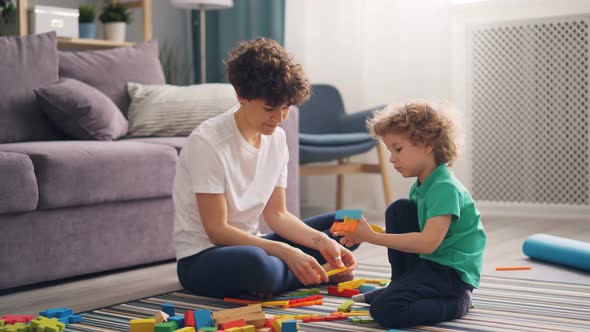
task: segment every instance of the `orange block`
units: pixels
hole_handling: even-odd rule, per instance
[[[496,267],[496,271],[508,271],[525,270],[530,270],[533,268],[530,266],[513,266],[509,267]]]

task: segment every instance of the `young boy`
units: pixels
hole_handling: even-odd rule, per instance
[[[462,317],[470,308],[472,291],[479,286],[486,235],[480,220],[480,215],[469,193],[448,168],[457,157],[456,145],[453,139],[454,125],[445,115],[429,104],[421,103],[412,103],[399,107],[388,107],[374,114],[367,124],[372,135],[382,140],[391,153],[390,161],[403,177],[418,177],[410,191],[409,199],[400,199],[389,206],[385,212],[386,234],[374,233],[364,217],[355,233],[337,234],[346,236],[341,239],[342,244],[349,246],[361,242],[366,242],[386,247],[392,272],[390,286],[363,295],[355,296],[353,300],[371,304],[371,316],[379,323],[388,328],[400,328],[418,325],[428,325],[443,321]]]
[[[347,266],[354,268],[356,262],[351,252],[329,236],[329,229],[334,219],[334,213],[311,217],[304,222],[286,210],[285,188],[287,183],[288,150],[285,133],[279,125],[286,119],[291,105],[298,104],[307,98],[310,92],[309,83],[300,65],[296,64],[282,46],[273,40],[261,38],[241,43],[230,53],[226,62],[229,81],[235,89],[239,104],[226,112],[202,123],[188,137],[180,155],[173,187],[175,210],[174,238],[177,260],[177,272],[181,285],[199,295],[218,297],[231,297],[246,293],[261,295],[277,294],[286,290],[329,281],[325,270]],[[257,231],[262,218],[274,233],[264,236]]]

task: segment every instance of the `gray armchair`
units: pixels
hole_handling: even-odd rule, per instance
[[[389,175],[387,171],[387,157],[383,145],[375,141],[368,133],[365,123],[368,116],[374,111],[382,108],[382,106],[351,114],[346,114],[340,93],[334,86],[323,84],[314,84],[312,88],[312,97],[305,103],[300,106],[299,140],[300,148],[300,172],[301,176],[336,174],[337,178],[337,187],[336,208],[341,209],[343,205],[343,190],[344,175],[359,173],[381,173],[386,204],[392,203],[393,197]],[[349,157],[369,151],[377,146],[378,158],[378,164],[355,163],[348,161]],[[318,165],[319,162],[330,162],[337,161],[337,165]]]

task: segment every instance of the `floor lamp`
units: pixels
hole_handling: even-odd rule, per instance
[[[171,2],[174,7],[188,9],[190,10],[195,9],[199,9],[200,19],[199,23],[200,37],[200,82],[205,84],[206,80],[206,31],[205,12],[208,10],[218,10],[230,8],[233,6],[233,0],[171,0]],[[191,24],[191,20],[189,18],[189,25]]]

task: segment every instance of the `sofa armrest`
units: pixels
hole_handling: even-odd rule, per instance
[[[283,122],[282,126],[285,131],[287,143],[289,150],[288,179],[287,190],[287,207],[290,212],[299,217],[300,215],[300,196],[299,169],[299,110],[296,106],[291,106],[288,118]]]

